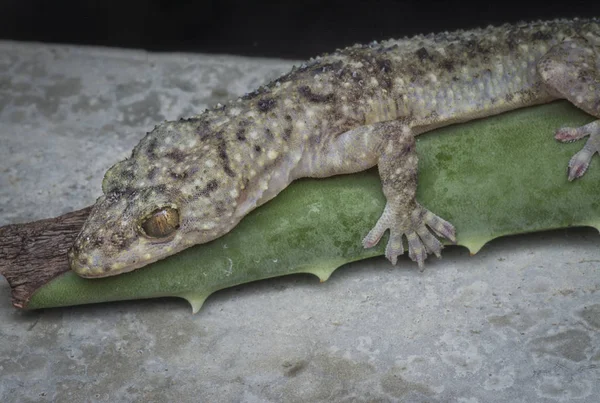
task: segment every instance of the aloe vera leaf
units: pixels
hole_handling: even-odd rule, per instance
[[[206,298],[215,291],[240,284],[262,279],[296,273],[312,273],[325,282],[335,269],[346,263],[383,254],[387,238],[387,234],[374,249],[362,249],[361,239],[375,223],[385,204],[376,168],[365,172],[322,179],[304,179],[296,181],[274,199],[251,213],[230,233],[207,244],[194,246],[166,259],[129,273],[101,279],[82,279],[70,271],[37,290],[25,308],[32,309],[121,300],[173,296],[187,299],[197,313]],[[423,205],[452,222],[457,230],[457,244],[467,247],[473,255],[486,243],[500,236],[575,226],[592,226],[600,231],[600,168],[596,157],[584,177],[570,184],[566,177],[566,166],[571,156],[581,148],[582,143],[560,144],[551,138],[555,129],[564,125],[579,126],[595,119],[561,100],[548,105],[528,108],[485,119],[440,129],[419,137],[417,143],[420,174],[418,198]],[[406,257],[398,264],[417,268]]]

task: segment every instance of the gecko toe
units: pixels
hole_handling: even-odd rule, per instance
[[[395,231],[391,231],[390,238],[386,247],[385,255],[388,260],[393,264],[391,265],[396,265],[398,256],[404,255],[404,250],[403,243],[402,234]]]
[[[581,128],[564,127],[559,129],[555,131],[555,139],[561,142],[569,143],[580,139],[584,137],[588,134],[586,131]]]
[[[447,221],[427,210],[423,218],[424,224],[426,224],[434,233],[440,237],[448,239],[452,243],[456,243],[456,231],[453,225]]]
[[[424,245],[428,253],[432,253],[436,255],[436,257],[441,258],[441,251],[443,247],[442,243],[430,232],[429,232],[425,226],[417,228],[417,233],[420,239]]]
[[[409,248],[409,253],[408,255],[411,260],[417,262],[420,271],[424,271],[424,262],[427,257],[427,251],[421,240],[415,232],[409,232],[407,235],[408,244]]]
[[[370,248],[374,246],[378,243],[382,236],[385,230],[381,231],[376,230],[376,228],[373,228],[365,237],[362,242],[363,247],[366,248]]]
[[[600,132],[600,120],[592,121],[592,122],[582,126],[578,127],[563,127],[556,130],[554,138],[559,141],[569,143],[574,141],[579,140],[589,135],[592,137],[597,136]]]
[[[572,181],[584,175],[589,165],[593,153],[588,150],[584,148],[574,155],[569,162],[568,167],[568,180]]]
[[[362,243],[364,248],[370,248],[376,245],[379,241],[387,229],[390,228],[390,223],[392,220],[390,208],[388,205],[386,205],[382,214],[375,225],[363,239]]]

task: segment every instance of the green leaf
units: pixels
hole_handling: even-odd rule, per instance
[[[322,179],[304,179],[295,182],[274,199],[251,213],[230,233],[210,243],[189,248],[178,254],[127,274],[101,279],[83,279],[72,273],[66,273],[38,290],[25,308],[32,309],[120,300],[173,296],[186,298],[196,313],[207,297],[215,291],[247,282],[295,273],[312,273],[325,282],[334,270],[345,263],[383,254],[387,238],[387,234],[374,249],[362,249],[361,240],[375,223],[384,207],[384,200],[376,168],[365,172]],[[419,136],[416,148],[420,157],[418,199],[423,205],[455,225],[458,243],[475,253],[491,240],[500,236],[575,226],[591,226],[600,230],[600,166],[596,156],[584,177],[573,182],[567,182],[566,169],[569,159],[583,146],[582,142],[563,144],[553,139],[554,130],[562,126],[580,126],[595,119],[563,101],[524,109],[489,118],[444,128]],[[416,264],[405,258],[398,263],[416,269]]]

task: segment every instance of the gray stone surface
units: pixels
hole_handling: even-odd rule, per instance
[[[381,257],[341,267],[322,285],[312,276],[292,276],[253,283],[221,291],[210,297],[200,312],[193,316],[185,300],[169,299],[121,302],[26,312],[11,307],[8,283],[0,279],[0,402],[277,402],[597,402],[600,395],[600,235],[593,229],[573,229],[498,239],[471,258],[464,248],[446,248],[443,260],[431,260],[425,273],[419,273],[406,258],[394,269]],[[217,102],[240,95],[290,68],[291,62],[202,55],[160,55],[131,51],[0,42],[0,225],[51,217],[91,204],[100,194],[100,182],[106,168],[127,155],[139,139],[158,121],[187,116]]]

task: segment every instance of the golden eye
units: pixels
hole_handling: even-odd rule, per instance
[[[153,238],[164,238],[174,233],[179,227],[179,214],[177,209],[169,207],[164,207],[153,212],[148,216],[142,224],[141,226],[146,236]]]

